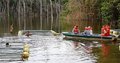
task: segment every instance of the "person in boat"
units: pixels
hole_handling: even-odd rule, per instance
[[[101,36],[110,36],[110,26],[108,25],[103,25],[101,29]]]
[[[79,34],[80,32],[78,26],[74,26],[74,27],[72,31],[74,34]]]
[[[93,34],[92,27],[90,26],[88,26],[88,32],[91,36]]]
[[[87,35],[88,32],[88,28],[86,26],[83,33],[83,35]]]
[[[93,27],[89,26],[84,28],[86,29],[84,30],[83,35],[92,35],[93,34],[92,29],[92,28]]]
[[[29,37],[30,36],[33,34],[28,31],[25,33],[25,36]]]

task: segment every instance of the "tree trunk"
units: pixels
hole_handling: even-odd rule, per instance
[[[42,31],[42,22],[43,24],[42,19],[42,7],[43,9],[42,5],[43,7],[42,0],[40,0],[40,28]]]
[[[48,30],[49,28],[49,10],[48,6],[50,5],[47,5],[47,26],[46,24],[47,28]]]
[[[26,30],[26,12],[25,1],[23,0],[23,11],[24,21],[23,19],[24,23],[24,30]]]
[[[51,12],[51,31],[53,27],[52,28],[53,24],[53,7],[52,0],[50,0],[50,4]]]
[[[9,7],[9,0],[7,0],[7,17],[8,29],[8,33],[9,31],[10,26],[9,23],[9,16],[10,18],[9,14],[9,10],[10,12]]]
[[[61,0],[58,0],[59,5],[58,12],[58,32],[61,32],[61,23],[59,17],[60,17],[61,5]]]
[[[32,18],[33,17],[32,14],[32,5],[33,1],[29,0],[31,1],[30,6],[30,21],[31,31],[33,29]]]
[[[19,26],[19,30],[21,30],[21,26],[20,15],[20,4],[21,6],[20,1],[22,0],[19,0],[18,7],[18,18]]]

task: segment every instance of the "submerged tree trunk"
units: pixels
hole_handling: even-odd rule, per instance
[[[9,10],[10,12],[9,7],[9,0],[7,0],[7,17],[8,29],[8,33],[10,29],[9,30],[10,26],[9,17]]]
[[[51,12],[51,31],[53,27],[53,7],[52,0],[50,0],[50,4]]]
[[[24,21],[23,19],[24,25],[24,30],[26,30],[26,12],[25,1],[23,0],[23,11]]]
[[[42,23],[43,25],[42,18],[42,7],[43,9],[42,5],[43,7],[42,0],[40,0],[40,28],[42,31]]]
[[[0,26],[5,25],[3,26],[4,28],[4,32],[8,32],[11,24],[12,24],[16,27],[14,28],[17,32],[17,30],[36,29],[45,29],[49,30],[54,28],[56,30],[60,29],[59,15],[60,11],[59,11],[61,6],[60,1],[61,0],[0,0],[0,14],[2,15],[1,20],[2,24],[3,22],[5,23]]]
[[[20,14],[20,4],[21,6],[20,1],[22,0],[19,0],[18,9],[18,18],[19,26],[19,30],[21,30],[21,25]]]
[[[29,13],[30,17],[30,27],[31,31],[33,28],[32,17],[33,17],[32,14],[32,6],[33,0],[30,0],[30,15]]]
[[[60,16],[61,8],[60,3],[61,5],[61,0],[58,0],[59,5],[58,8],[59,6],[58,11],[58,32],[61,32],[61,23],[59,18]]]

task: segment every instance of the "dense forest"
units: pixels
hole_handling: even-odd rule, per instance
[[[107,24],[109,23],[111,27],[111,28],[116,29],[120,28],[120,14],[119,16],[120,12],[120,0],[65,0],[67,1],[63,8],[61,15],[61,18],[60,18],[63,24],[68,24],[64,26],[63,25],[63,30],[67,30],[66,29],[71,31],[71,30],[74,25],[78,25],[79,26],[81,30],[83,30],[85,26],[92,26],[93,28],[93,30],[100,32],[100,29],[102,25]]]
[[[66,31],[70,31],[74,25],[78,25],[81,31],[82,30],[83,30],[85,26],[92,26],[95,31],[99,30],[100,31],[101,26],[105,24],[110,23],[112,29],[113,28],[120,28],[120,14],[119,16],[120,10],[120,0],[0,0],[0,32],[8,32],[9,30],[11,25],[13,25],[14,29],[18,31],[19,30],[27,30],[25,29],[34,30],[52,30],[50,29],[57,31],[57,32],[61,32],[61,30]]]

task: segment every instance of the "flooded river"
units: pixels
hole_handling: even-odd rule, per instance
[[[0,63],[108,63],[106,62],[113,63],[119,63],[120,61],[117,59],[120,58],[119,50],[117,46],[119,45],[103,44],[102,44],[98,42],[80,42],[68,40],[63,40],[64,35],[58,36],[54,36],[51,34],[37,34],[29,37],[23,36],[10,37],[6,37],[0,38],[1,42],[0,43]],[[26,61],[21,61],[21,56],[20,56],[22,52],[23,46],[23,45],[26,41],[30,46],[30,56],[28,60]],[[5,43],[8,42],[12,46],[8,47],[5,47]]]

